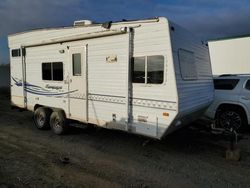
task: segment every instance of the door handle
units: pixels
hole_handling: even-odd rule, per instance
[[[246,100],[250,100],[250,97],[244,96],[242,97],[241,98],[241,99]]]

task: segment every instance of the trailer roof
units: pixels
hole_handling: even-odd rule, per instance
[[[127,20],[123,19],[122,21],[114,21],[116,22],[109,21],[101,23],[97,23],[93,22],[93,23],[89,25],[75,26],[74,25],[70,26],[53,27],[47,27],[49,28],[43,27],[45,28],[39,28],[31,29],[24,31],[12,34],[7,35],[9,36],[13,36],[30,32],[37,31],[47,30],[64,29],[68,29],[76,27],[89,27],[100,26],[105,23],[110,22],[115,25],[125,23],[142,23],[153,22],[151,21],[155,22],[159,21],[160,17],[155,17],[153,18],[140,19],[134,20]]]

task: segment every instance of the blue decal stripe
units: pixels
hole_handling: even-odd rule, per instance
[[[48,91],[48,92],[50,91],[39,86],[34,85],[26,82],[24,85],[28,87],[33,87],[44,91]],[[20,86],[23,86],[22,82],[20,80],[19,82],[14,78],[12,76],[13,81],[14,79],[15,85],[22,87]]]
[[[48,94],[58,94],[55,92],[48,92],[50,91],[47,92],[39,90],[37,90],[30,88],[29,89],[28,87],[24,89],[27,90],[34,92]]]
[[[31,85],[33,84],[26,83],[25,86],[26,86],[39,89],[45,91],[50,91],[39,86]]]
[[[69,94],[77,91],[79,90],[75,90],[67,92],[60,92],[62,93],[53,92],[49,90],[43,88],[39,86],[33,85],[26,82],[24,85],[25,85],[25,91],[29,93],[40,95],[49,96],[59,96]],[[21,87],[23,86],[22,82],[20,80],[19,82],[13,77],[12,76],[13,81],[14,81],[16,86]]]
[[[50,96],[56,96],[69,94],[75,92],[79,90],[68,91],[70,92],[58,93],[43,93],[31,90],[30,90],[26,88],[25,91],[28,91],[26,92],[39,95]]]

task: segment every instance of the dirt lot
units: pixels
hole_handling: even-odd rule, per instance
[[[237,162],[226,161],[224,155],[229,143],[217,136],[191,129],[184,129],[169,136],[164,141],[151,141],[145,145],[147,138],[120,132],[96,128],[92,129],[72,129],[68,135],[60,136],[55,135],[50,131],[41,131],[36,129],[32,122],[32,113],[28,112],[20,112],[17,110],[11,110],[8,97],[1,91],[0,101],[0,187],[221,187],[250,187],[250,139],[250,133],[246,134],[246,139],[240,141],[238,146],[242,151],[242,157],[241,161]],[[70,159],[68,164],[64,159],[65,157]]]

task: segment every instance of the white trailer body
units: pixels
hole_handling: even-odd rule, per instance
[[[211,62],[213,75],[232,74],[249,74],[250,72],[250,55],[249,51],[250,47],[250,36],[238,36],[240,37],[228,38],[213,40],[208,42]]]
[[[122,130],[159,139],[178,128],[198,118],[213,100],[213,84],[208,49],[201,41],[188,32],[164,18],[112,23],[110,28],[105,28],[100,24],[50,29],[43,29],[11,35],[8,38],[9,42],[11,66],[11,99],[12,105],[33,111],[41,105],[52,109],[61,109],[68,119],[77,120],[81,122],[93,124],[107,128]]]

